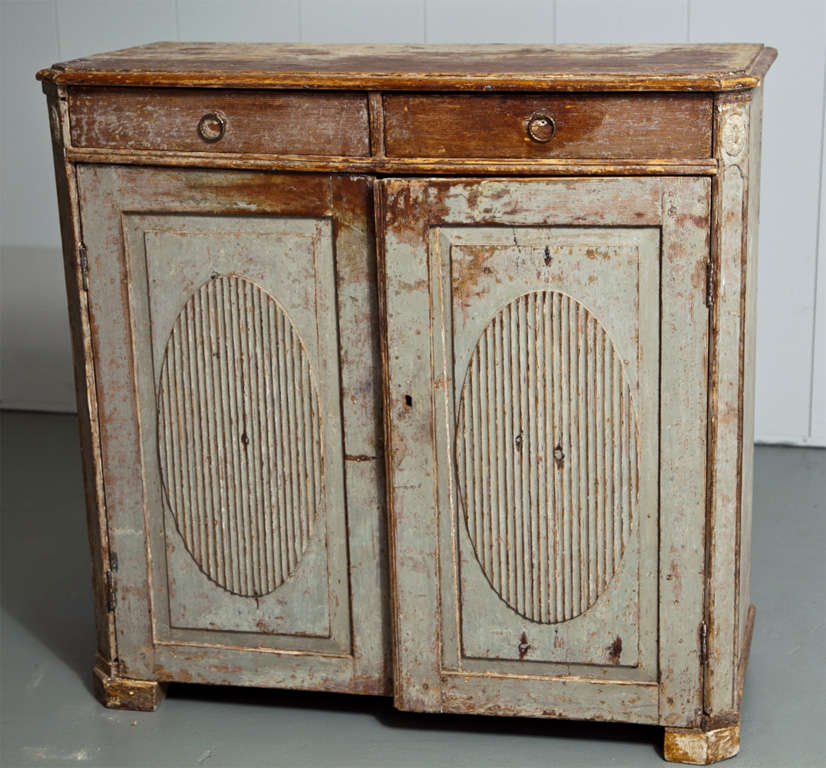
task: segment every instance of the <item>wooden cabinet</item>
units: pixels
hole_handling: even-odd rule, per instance
[[[60,64],[42,72],[52,126],[76,370],[98,626],[97,692],[107,706],[153,709],[169,681],[188,681],[390,694],[400,709],[626,721],[665,726],[667,759],[711,763],[738,750],[740,702],[753,620],[748,594],[756,237],[762,78],[776,54],[759,45],[534,48],[157,44]]]

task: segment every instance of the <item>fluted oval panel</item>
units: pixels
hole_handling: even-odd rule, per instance
[[[493,589],[513,609],[529,620],[547,624],[568,620],[586,611],[606,588],[617,571],[634,518],[638,483],[638,442],[635,409],[621,359],[604,328],[585,306],[561,292],[541,291],[520,296],[497,313],[483,332],[472,354],[460,398],[455,445],[458,486],[468,532],[478,560]]]
[[[307,351],[286,312],[269,294],[249,280],[234,276],[217,276],[201,286],[186,303],[175,322],[165,350],[158,391],[158,440],[161,475],[166,498],[187,549],[206,576],[228,591],[244,596],[260,596],[275,590],[295,571],[307,546],[322,503],[323,470],[318,400]]]

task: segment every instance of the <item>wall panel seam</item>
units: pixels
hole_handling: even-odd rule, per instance
[[[816,222],[815,261],[814,259],[812,330],[810,366],[810,380],[808,426],[808,440],[812,440],[815,436],[814,431],[814,415],[816,358],[818,346],[818,313],[824,309],[818,306],[818,301],[821,259],[826,258],[826,235],[824,224],[826,217],[826,212],[824,200],[824,176],[826,172],[826,164],[824,164],[824,144],[826,140],[826,56],[824,56],[823,67],[824,71],[823,84],[822,115],[820,137],[820,151],[819,160],[821,171],[818,188],[818,208],[819,214]],[[820,352],[826,356],[826,348]]]

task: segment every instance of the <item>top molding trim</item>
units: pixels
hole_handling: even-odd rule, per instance
[[[757,87],[777,55],[777,50],[758,43],[617,45],[438,45],[246,43],[201,43],[159,42],[59,63],[36,73],[39,80],[60,85],[170,87],[472,91],[736,91]]]

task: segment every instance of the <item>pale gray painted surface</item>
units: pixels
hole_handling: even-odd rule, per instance
[[[122,674],[138,678],[181,678],[210,682],[234,681],[244,684],[382,690],[383,670],[385,620],[379,579],[382,557],[360,555],[361,546],[380,551],[380,504],[364,504],[345,510],[344,461],[337,329],[352,337],[352,313],[338,319],[333,238],[344,263],[351,254],[370,253],[364,236],[339,237],[344,209],[316,197],[332,187],[321,177],[304,176],[288,182],[283,175],[82,165],[78,178],[84,239],[88,248],[90,314],[108,319],[93,330],[101,408],[102,454],[106,484],[109,542],[119,561],[116,575],[118,651]],[[294,576],[271,594],[251,598],[244,572],[255,567],[255,549],[229,542],[239,569],[235,584],[227,591],[199,558],[187,555],[170,513],[179,508],[188,485],[194,513],[200,486],[194,452],[186,459],[174,448],[177,437],[167,433],[160,448],[153,429],[138,430],[135,425],[165,424],[163,367],[179,316],[198,287],[234,272],[269,294],[283,312],[281,349],[285,348],[286,320],[300,338],[318,390],[314,397],[323,428],[310,448],[317,468],[324,459],[315,536]],[[252,403],[263,404],[255,374],[248,374],[238,396],[227,365],[220,377],[224,414],[221,429],[227,455],[233,440],[241,442],[249,456],[261,445]],[[273,432],[283,419],[291,436],[299,418],[298,390],[308,391],[306,382],[284,398],[287,380],[296,377],[298,358],[295,348],[277,361],[280,417],[267,419]],[[238,458],[224,477],[244,511],[261,488]],[[244,323],[234,320],[233,300],[221,299],[223,328],[235,328],[231,351],[252,343],[259,331],[239,332]],[[349,350],[341,365],[367,371],[374,367],[370,342]],[[293,498],[294,526],[299,528],[297,462],[289,457],[282,491]],[[343,397],[375,421],[378,417],[362,391],[349,391],[354,372],[349,369]],[[183,472],[183,484],[176,495],[165,474],[167,454]],[[356,202],[345,212],[355,219],[354,231],[364,232],[365,209]],[[347,489],[369,496],[375,486],[359,487],[359,472],[348,476]],[[186,398],[179,388],[174,422],[186,422]],[[173,502],[162,525],[161,476]],[[244,438],[234,426],[247,396]],[[196,363],[175,352],[176,368],[193,370]],[[130,344],[134,350],[134,375],[122,358]],[[191,326],[184,335],[197,353],[202,353]],[[288,448],[292,438],[283,438],[287,456],[298,457],[302,452]],[[124,261],[108,258],[112,247],[125,253]],[[332,218],[307,215],[324,209],[329,204]],[[270,194],[256,198],[252,192],[268,184]],[[145,514],[150,535],[148,553],[143,535]],[[366,181],[349,182],[366,197]],[[209,434],[210,426],[203,423],[192,435]],[[232,213],[227,212],[225,185],[230,190]],[[355,283],[365,281],[355,260]],[[151,456],[161,456],[161,474],[157,469]],[[234,519],[239,539],[246,527]],[[354,553],[355,568],[349,569],[348,552]],[[288,183],[296,200],[282,193]],[[206,411],[192,417],[192,422],[204,420]],[[119,288],[129,281],[128,296]],[[274,470],[259,479],[278,477]],[[154,603],[146,603],[151,588]]]
[[[176,685],[157,713],[118,712],[104,709],[91,694],[91,668],[95,641],[76,419],[70,416],[5,413],[0,416],[2,560],[2,666],[0,670],[0,764],[13,768],[59,763],[106,767],[221,768],[288,766],[383,768],[428,766],[456,768],[577,766],[660,767],[661,728],[573,722],[410,714],[393,711],[391,699],[200,686]],[[822,726],[826,686],[826,642],[824,635],[826,564],[826,450],[762,447],[756,451],[753,598],[758,608],[753,648],[744,701],[742,747],[734,768],[820,768],[826,760],[826,734]]]
[[[381,214],[386,315],[388,504],[396,625],[395,690],[404,709],[493,713],[563,711],[567,717],[591,717],[690,725],[699,695],[697,651],[674,639],[694,636],[701,619],[701,524],[705,502],[706,313],[704,289],[683,290],[691,274],[701,273],[708,256],[708,179],[627,179],[438,181],[383,180]],[[468,503],[454,501],[464,493],[463,472],[452,473],[454,439],[450,424],[461,423],[466,374],[476,342],[498,309],[541,284],[584,303],[606,323],[637,401],[640,448],[639,519],[625,553],[625,564],[602,600],[586,611],[584,591],[597,542],[586,548],[564,496],[559,508],[562,550],[572,551],[570,579],[559,580],[560,605],[568,622],[542,627],[514,615],[530,616],[527,574],[541,545],[530,542],[533,514],[522,498],[538,498],[523,456],[530,455],[537,422],[526,391],[531,369],[529,346],[539,334],[532,329],[517,342],[517,311],[510,316],[510,339],[500,365],[505,379],[500,405],[493,407],[475,394],[472,421],[484,434],[494,414],[505,417],[504,435],[456,453],[456,460],[490,483],[510,486],[512,502],[495,515],[512,569],[498,580],[485,568],[490,585],[510,607],[506,611],[476,569],[483,563],[469,539],[488,525],[473,525]],[[575,426],[574,406],[565,407],[565,387],[559,383],[552,399],[563,412],[559,440],[565,463],[542,475],[561,473],[560,489],[575,486],[583,464],[567,432]],[[562,345],[561,379],[579,378],[579,393],[586,391],[581,336],[571,332]],[[516,440],[520,448],[499,473],[482,464]],[[662,227],[662,290],[651,257],[660,251],[649,230]],[[618,434],[603,438],[609,455],[626,454],[629,441]],[[627,467],[608,484],[631,495]],[[658,608],[657,567],[683,576],[661,582]],[[651,511],[660,480],[660,530]],[[521,522],[502,520],[505,510],[522,510]],[[482,507],[484,480],[476,483],[475,503]],[[505,593],[496,585],[511,580],[522,583]],[[617,228],[634,224],[641,228],[618,236]],[[580,443],[599,445],[598,436],[585,441],[580,421]],[[639,658],[619,655],[637,644]],[[662,303],[661,350],[656,316]],[[542,675],[569,675],[576,679],[549,680]],[[510,539],[502,529],[522,530]],[[657,625],[666,641],[656,644]],[[619,374],[611,390],[623,387]],[[433,453],[420,448],[432,440]]]
[[[0,101],[2,105],[0,163],[0,297],[4,335],[1,357],[0,401],[5,407],[74,410],[68,340],[59,267],[57,217],[44,101],[32,74],[36,68],[77,56],[155,40],[188,40],[513,42],[758,41],[779,47],[780,57],[767,78],[761,224],[761,248],[757,369],[757,440],[826,444],[826,205],[823,201],[824,72],[826,65],[826,4],[819,0],[726,0],[635,0],[620,4],[607,0],[522,0],[505,4],[497,0],[364,0],[348,3],[323,0],[0,0]],[[46,258],[32,261],[30,248],[42,248]],[[16,328],[25,328],[32,344],[17,335]],[[15,300],[22,295],[36,297],[26,301]]]

